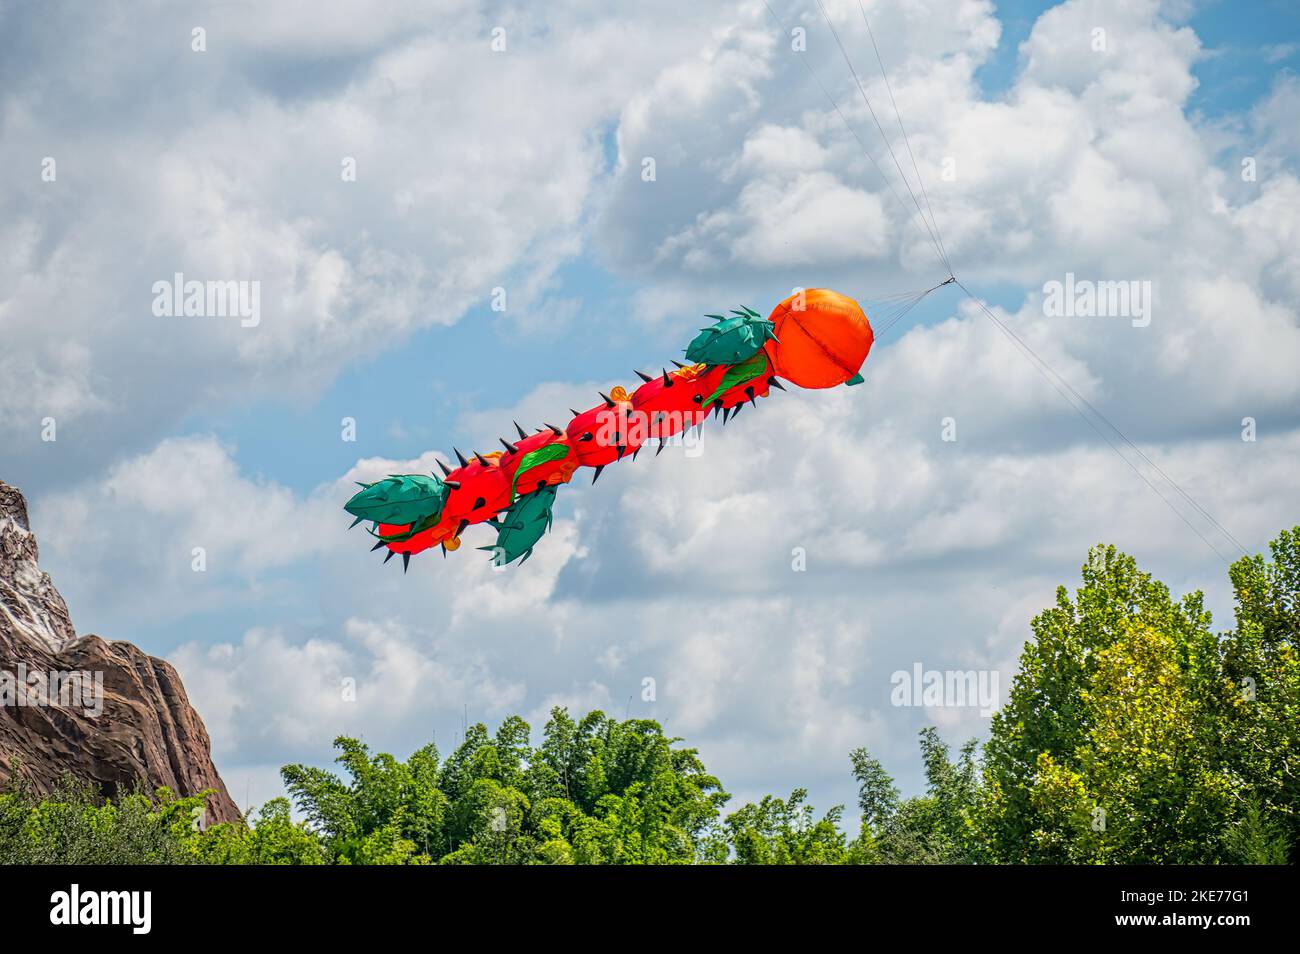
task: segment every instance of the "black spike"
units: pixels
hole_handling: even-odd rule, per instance
[[[476,510],[481,508],[485,506],[487,501],[482,496],[476,498],[474,506],[472,509]]]
[[[582,442],[589,442],[594,440],[594,435],[590,432],[586,432],[578,439]]]
[[[613,408],[616,406],[614,401],[606,394],[598,391],[605,403],[607,408]]]
[[[546,423],[546,427],[550,428],[556,437],[564,436],[564,431],[557,426],[549,423],[543,422]]]
[[[385,564],[390,560],[396,555],[396,551],[390,550],[388,554],[383,562]]]
[[[579,416],[582,412],[577,411],[571,408],[570,407],[571,414],[575,417]]]
[[[662,369],[662,377],[663,383],[665,387],[672,387],[674,383],[666,369]]]
[[[751,385],[745,388],[745,392],[749,399],[752,406],[756,406],[755,393],[755,387]]]
[[[626,451],[626,445],[619,443],[616,447],[616,460],[620,460]]]
[[[634,462],[641,448],[639,445],[632,453],[632,459]]]
[[[722,420],[724,427],[728,421],[731,409],[723,409],[722,414]]]
[[[515,420],[514,424],[516,428],[519,438],[522,439],[526,438],[528,436],[519,424]]]
[[[518,454],[518,446],[507,442],[504,438],[499,438],[500,442],[507,451],[513,454]]]
[[[663,450],[666,445],[665,441],[661,437],[655,456],[657,457]]]
[[[437,463],[439,467],[442,471],[445,476],[449,475],[451,471],[440,459],[437,459]]]
[[[634,369],[634,373],[641,378],[643,382],[648,383],[653,380],[652,376],[646,374],[638,370]]]
[[[461,486],[461,482],[453,480],[444,480],[443,483],[444,485],[453,490],[458,490]]]
[[[596,482],[604,469],[605,465],[600,465],[595,468],[593,475],[592,484]]]
[[[408,552],[404,552],[402,555],[403,559],[404,574],[409,568],[411,554]]]
[[[767,382],[769,386],[785,392],[785,387],[781,384],[777,376],[773,375],[769,377]]]
[[[371,552],[373,552],[387,545],[385,541],[379,540],[372,549]]]
[[[462,518],[459,523],[455,536],[459,537],[467,527],[469,524],[468,518]]]
[[[457,448],[453,447],[453,450],[459,462],[462,467],[468,466],[468,461],[461,453]]]
[[[448,552],[445,543],[440,544],[442,552],[445,560]]]
[[[677,368],[682,369],[686,368],[688,366],[674,359],[670,359],[671,363],[675,364]]]
[[[743,404],[738,404],[732,407],[732,419],[738,416],[743,407]]]
[[[476,451],[474,455],[480,465],[484,467],[490,467],[490,461],[482,456],[482,455]]]

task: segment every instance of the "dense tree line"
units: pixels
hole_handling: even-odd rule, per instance
[[[578,719],[554,708],[537,747],[524,720],[510,716],[494,732],[476,724],[446,759],[430,744],[402,761],[345,736],[336,740],[338,772],[296,764],[281,770],[291,801],[275,798],[244,823],[198,827],[203,799],[137,794],[104,803],[73,783],[51,796],[37,797],[18,782],[0,797],[0,860],[36,863],[489,864],[1294,863],[1300,853],[1300,654],[1300,531],[1299,526],[1273,541],[1270,557],[1241,558],[1229,570],[1235,596],[1235,626],[1216,634],[1199,592],[1178,599],[1114,547],[1093,548],[1076,593],[1059,588],[1055,605],[1036,616],[1009,699],[993,720],[987,744],[967,743],[954,755],[931,727],[920,734],[926,793],[904,799],[884,767],[863,748],[848,755],[859,790],[857,831],[846,831],[841,805],[819,815],[801,789],[726,811],[729,796],[698,755],[649,719],[615,720],[596,710]]]

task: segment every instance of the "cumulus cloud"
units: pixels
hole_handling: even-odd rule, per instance
[[[496,679],[472,652],[463,655],[434,649],[429,632],[415,631],[396,620],[345,619],[333,638],[314,638],[298,643],[273,630],[251,629],[240,641],[206,646],[185,643],[169,658],[185,676],[188,690],[203,714],[219,758],[237,758],[241,763],[261,757],[281,758],[295,749],[319,758],[335,734],[391,735],[435,711],[446,712],[462,704],[499,717],[523,702],[523,685]]]

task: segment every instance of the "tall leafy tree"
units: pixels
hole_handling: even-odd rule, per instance
[[[1256,826],[1263,831],[1277,831],[1292,862],[1300,858],[1300,526],[1282,533],[1270,545],[1272,560],[1257,556],[1237,560],[1229,571],[1234,590],[1236,626],[1223,643],[1223,676],[1228,704],[1226,746],[1234,766],[1254,796],[1245,813],[1254,812]]]
[[[1065,587],[1058,588],[1056,605],[1032,620],[1033,639],[1025,645],[1008,703],[994,717],[985,753],[986,787],[981,800],[980,837],[991,857],[1004,862],[1068,863],[1070,851],[1056,838],[1042,835],[1060,821],[1039,792],[1039,774],[1047,764],[1078,773],[1082,767],[1083,750],[1089,746],[1099,708],[1087,695],[1098,687],[1098,672],[1107,652],[1136,633],[1159,633],[1168,638],[1164,643],[1192,684],[1188,691],[1201,701],[1210,692],[1217,644],[1199,592],[1175,601],[1165,586],[1137,568],[1135,560],[1109,546],[1094,546],[1082,570],[1083,584],[1072,600]]]

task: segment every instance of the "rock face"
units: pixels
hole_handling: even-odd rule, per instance
[[[211,760],[209,737],[173,666],[125,642],[107,641],[95,635],[77,636],[62,597],[38,564],[37,542],[29,527],[26,503],[19,490],[0,482],[0,785],[17,770],[37,792],[48,792],[64,774],[95,785],[108,796],[139,786],[148,792],[162,785],[183,796],[209,789],[207,821],[234,821],[241,816]]]

